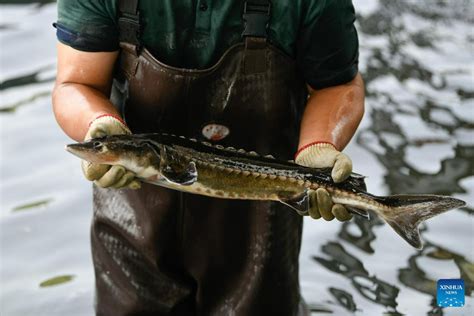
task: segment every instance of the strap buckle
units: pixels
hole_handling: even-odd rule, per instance
[[[125,42],[131,44],[136,47],[135,48],[137,54],[140,51],[141,47],[142,26],[140,22],[140,11],[134,14],[123,12],[121,16],[119,17],[118,22],[120,30],[119,35],[119,42]]]

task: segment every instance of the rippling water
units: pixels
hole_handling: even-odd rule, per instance
[[[472,315],[474,311],[472,293],[474,286],[474,176],[474,64],[473,1],[399,0],[395,1],[355,0],[361,46],[360,67],[367,86],[366,115],[357,134],[347,150],[354,162],[355,170],[368,176],[367,183],[370,192],[382,195],[400,193],[431,193],[451,195],[468,201],[468,206],[434,218],[422,227],[425,244],[423,251],[415,251],[377,218],[368,221],[357,218],[349,223],[342,223],[305,220],[300,277],[304,297],[316,314],[352,315]],[[93,274],[89,248],[89,225],[91,214],[91,186],[83,179],[76,159],[62,149],[69,141],[58,128],[51,113],[50,95],[55,73],[55,36],[51,24],[56,18],[54,1],[0,1],[0,126],[1,136],[0,159],[0,315],[93,315]],[[466,307],[438,309],[435,295],[438,278],[464,278],[466,286]]]

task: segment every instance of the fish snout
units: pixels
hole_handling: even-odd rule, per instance
[[[92,162],[96,162],[97,159],[104,150],[105,147],[103,143],[99,141],[89,141],[91,142],[80,143],[68,144],[65,149],[72,154],[82,159]]]

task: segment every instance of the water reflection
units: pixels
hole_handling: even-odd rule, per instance
[[[329,291],[333,296],[334,296],[338,303],[342,306],[347,310],[351,312],[355,312],[357,309],[357,307],[354,300],[352,295],[348,292],[342,289],[335,288],[330,286]]]
[[[321,251],[330,257],[326,259],[318,256],[313,256],[314,260],[329,270],[344,276],[349,279],[356,290],[366,299],[389,308],[389,312],[394,313],[391,315],[398,315],[396,308],[397,304],[396,300],[399,290],[399,288],[369,274],[360,260],[345,250],[340,243],[334,242],[329,242],[321,247]]]
[[[454,193],[466,193],[466,190],[458,184],[461,179],[471,175],[474,165],[474,150],[472,146],[457,145],[454,147],[455,157],[446,159],[441,162],[441,170],[435,174],[420,172],[405,161],[407,147],[412,146],[419,147],[420,140],[415,140],[411,141],[404,137],[399,128],[392,120],[392,114],[382,110],[374,109],[371,114],[374,125],[369,129],[363,130],[358,134],[357,143],[376,156],[380,163],[385,167],[386,171],[385,182],[392,194],[409,193],[420,193],[443,194],[450,195]],[[384,137],[389,133],[398,135],[400,144],[394,149]]]
[[[384,315],[402,315],[397,310],[397,299],[400,289],[396,286],[371,275],[360,259],[351,254],[338,242],[329,242],[321,247],[321,252],[329,257],[313,256],[313,259],[327,269],[343,276],[350,280],[355,290],[368,300],[389,308]],[[422,293],[433,296],[430,303],[431,309],[427,315],[443,315],[443,309],[437,306],[436,297],[436,287],[437,279],[430,279],[417,261],[424,257],[442,261],[452,260],[459,270],[459,276],[454,276],[464,279],[466,296],[471,296],[474,289],[474,264],[461,255],[453,252],[430,241],[426,241],[423,250],[415,252],[408,260],[408,267],[399,269],[398,278],[403,285]],[[376,237],[371,229],[384,223],[372,214],[371,220],[356,218],[352,221],[343,225],[339,233],[339,237],[367,253],[375,253],[370,244]],[[352,312],[359,310],[350,291],[329,287],[329,291],[340,305]],[[420,232],[427,231],[426,225],[421,225]],[[359,230],[359,235],[353,232],[355,227]]]
[[[55,69],[55,66],[47,66],[30,73],[16,77],[0,82],[0,91],[8,89],[27,85],[31,84],[35,84],[47,82],[51,82],[56,78],[53,76],[48,76],[44,78],[41,78],[41,74],[45,72],[45,71],[49,71]]]
[[[385,179],[391,194],[404,193],[424,193],[441,194],[466,193],[465,189],[458,184],[460,179],[470,176],[474,167],[474,150],[472,146],[458,144],[453,148],[456,156],[442,160],[440,172],[434,173],[421,172],[406,161],[408,148],[419,147],[428,143],[447,143],[457,129],[473,129],[474,125],[463,117],[453,113],[452,107],[453,99],[444,100],[432,97],[440,90],[447,90],[444,95],[450,98],[460,97],[460,102],[473,99],[474,91],[469,91],[464,87],[451,87],[447,84],[453,72],[435,73],[421,64],[419,60],[409,54],[413,46],[437,50],[441,38],[436,31],[437,23],[451,24],[454,20],[472,22],[472,3],[468,1],[439,1],[400,1],[381,1],[384,5],[379,5],[379,9],[366,16],[358,16],[359,29],[362,33],[372,36],[384,37],[388,45],[370,50],[364,75],[367,87],[367,95],[372,107],[370,114],[373,125],[358,134],[357,143],[375,155],[387,172]],[[412,126],[413,133],[402,128],[397,122],[397,114],[419,116],[434,133],[427,138],[420,138],[416,134],[418,126]],[[371,90],[371,83],[385,76],[395,77],[399,85],[410,80],[411,86],[424,87],[416,94],[407,90],[407,86],[401,86],[406,91],[392,91],[372,85]],[[408,24],[411,20],[426,26],[414,31],[413,26]],[[402,97],[396,92],[406,92],[406,96]]]
[[[354,217],[354,219],[348,222],[343,223],[342,228],[338,235],[341,239],[346,241],[350,243],[369,254],[374,253],[374,250],[371,245],[371,242],[376,239],[376,237],[372,229],[373,227],[383,225],[383,221],[374,214],[375,213],[370,212],[370,220],[360,217]],[[357,229],[357,233],[353,231]]]
[[[49,65],[38,69],[29,73],[8,79],[0,83],[0,93],[6,96],[1,98],[2,101],[5,100],[9,103],[0,102],[0,114],[5,113],[12,113],[20,107],[22,106],[31,104],[38,99],[49,96],[51,93],[51,85],[44,86],[45,83],[51,83],[55,80],[55,76],[51,72],[55,69],[55,65]],[[22,96],[13,98],[14,101],[10,101],[8,93],[21,95]],[[26,87],[28,85],[28,89],[19,93],[14,89],[22,89]]]
[[[458,268],[460,273],[460,277],[465,281],[465,293],[467,296],[471,296],[474,286],[474,264],[461,255],[452,252],[430,242],[426,242],[423,250],[410,257],[408,261],[408,267],[400,269],[398,277],[401,283],[409,287],[418,291],[432,296],[431,305],[432,308],[428,315],[443,315],[443,309],[437,306],[436,299],[436,286],[437,280],[429,278],[424,270],[418,263],[419,259],[423,257],[428,257],[435,260],[445,261],[446,260],[452,260]]]

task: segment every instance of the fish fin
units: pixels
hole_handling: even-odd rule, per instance
[[[365,177],[361,176],[362,177],[357,176],[353,176],[351,175],[346,181],[351,185],[358,189],[363,191],[367,191],[367,189],[365,181]]]
[[[197,181],[198,174],[195,162],[191,161],[184,161],[178,157],[176,157],[164,147],[161,148],[159,154],[155,147],[151,146],[160,159],[160,172],[163,176],[165,180],[171,183],[182,185],[191,185]]]
[[[161,172],[163,176],[167,181],[175,184],[184,185],[191,185],[197,181],[197,171],[196,166],[194,162],[190,162],[184,170],[178,170],[174,169],[171,165],[167,165],[162,168]]]
[[[397,233],[411,245],[418,249],[422,249],[423,246],[419,232],[418,225],[424,221],[432,217],[452,209],[464,206],[465,202],[458,199],[447,196],[431,195],[394,195],[386,197],[376,197],[377,201],[390,207],[389,211],[378,213]]]
[[[370,220],[370,214],[365,210],[364,210],[347,205],[345,205],[345,206],[349,212],[354,214],[357,215],[361,216],[367,219],[368,220]]]
[[[309,206],[309,197],[307,191],[309,190],[306,190],[302,192],[302,193],[288,197],[280,197],[279,200],[282,203],[288,206],[294,210],[300,215],[304,215],[303,216],[308,214]]]

